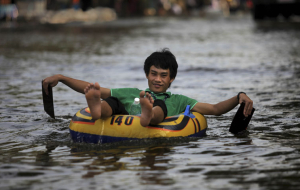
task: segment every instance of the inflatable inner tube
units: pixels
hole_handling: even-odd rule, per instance
[[[72,119],[69,126],[70,132],[71,137],[74,142],[78,142],[95,143],[99,144],[115,142],[127,140],[132,140],[149,138],[172,137],[201,137],[206,135],[207,124],[206,119],[201,113],[193,112],[188,114],[184,113],[178,115],[165,118],[165,120],[159,124],[154,126],[150,126],[144,127],[140,125],[140,117],[132,115],[114,115],[110,117],[103,119],[93,120],[91,116],[89,108],[83,108],[76,113]]]

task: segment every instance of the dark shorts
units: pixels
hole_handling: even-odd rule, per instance
[[[114,97],[110,97],[103,100],[106,101],[112,109],[112,115],[129,115],[129,114],[126,110],[124,106],[119,100],[118,98]]]
[[[109,104],[112,109],[112,115],[119,115],[117,114],[124,115],[129,115],[129,114],[126,110],[124,106],[119,100],[118,98],[112,96],[103,100],[105,101]],[[156,99],[154,102],[153,107],[157,106],[161,107],[164,113],[164,118],[168,117],[167,116],[167,108],[164,101],[162,100]]]
[[[164,101],[159,99],[156,99],[153,104],[153,107],[157,106],[161,107],[162,111],[163,109],[164,114],[164,118],[168,117],[167,116],[167,109],[166,105]]]

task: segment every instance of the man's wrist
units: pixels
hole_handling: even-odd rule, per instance
[[[244,92],[239,92],[237,95],[237,99],[239,102],[240,98],[240,94],[245,94],[246,96],[246,93]]]
[[[64,80],[64,76],[60,74],[58,74],[56,75],[58,82],[63,82]]]

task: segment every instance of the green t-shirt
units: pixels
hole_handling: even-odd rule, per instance
[[[190,109],[191,109],[195,106],[198,101],[196,100],[183,95],[175,94],[171,94],[171,92],[161,93],[156,94],[152,92],[152,96],[154,96],[158,99],[164,100],[166,98],[165,103],[167,107],[168,112],[167,116],[170,116],[177,115],[185,111],[187,105],[190,105]],[[111,96],[118,98],[125,107],[125,108],[129,113],[130,111],[130,107],[134,101],[134,98],[139,98],[140,96],[139,95],[142,90],[140,90],[136,88],[117,88],[115,89],[111,89]],[[144,90],[150,92],[150,90],[148,89]],[[165,97],[169,95],[169,97],[167,98]]]

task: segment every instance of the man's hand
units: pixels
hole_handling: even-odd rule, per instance
[[[239,104],[243,103],[244,101],[245,105],[244,112],[243,112],[245,116],[246,117],[247,117],[251,114],[253,107],[253,101],[244,93],[240,93],[239,96]]]
[[[44,89],[46,94],[48,95],[49,94],[48,89],[49,84],[51,87],[54,87],[58,84],[59,80],[59,75],[53,75],[53,76],[45,78],[43,81],[43,89]]]

